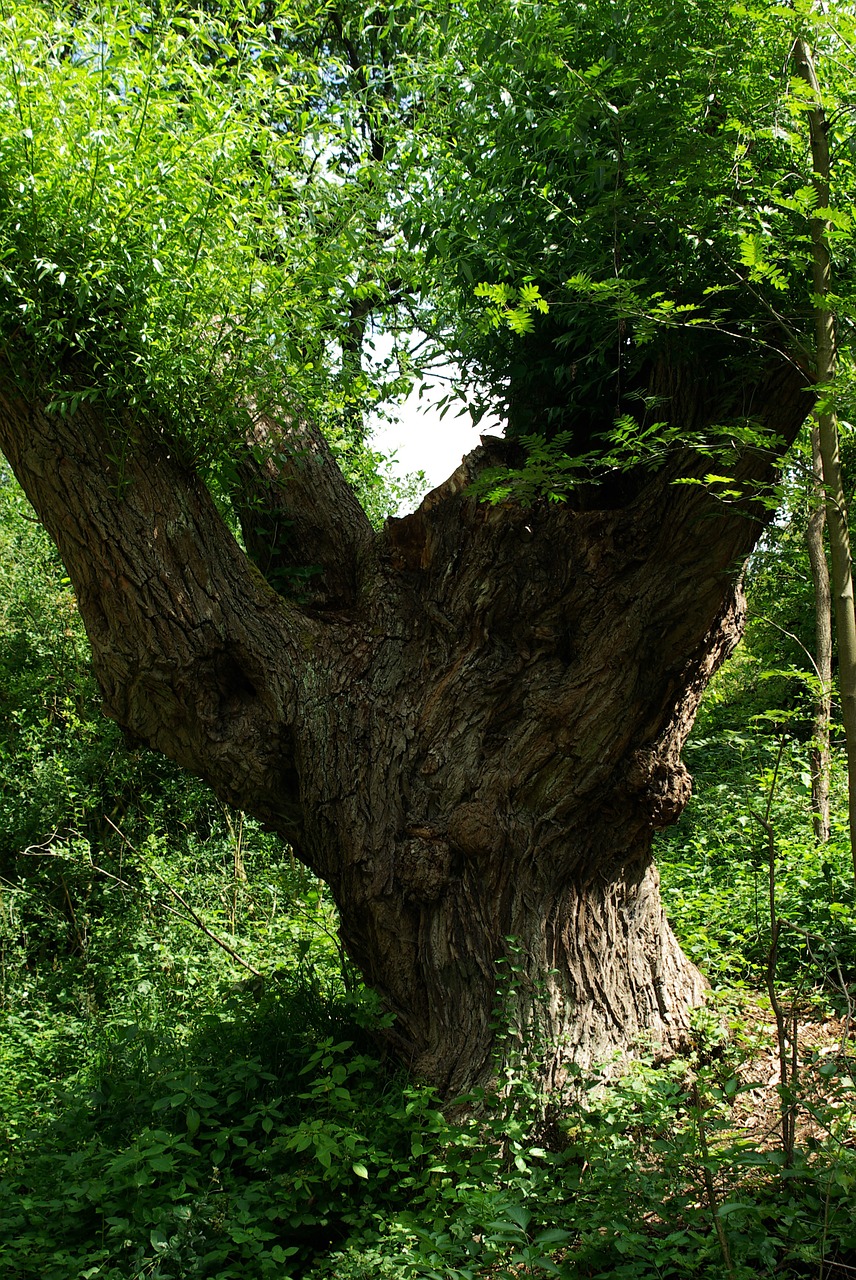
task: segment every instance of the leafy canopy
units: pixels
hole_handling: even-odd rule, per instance
[[[729,368],[770,348],[811,365],[810,218],[814,211],[805,124],[806,88],[790,71],[794,35],[804,31],[820,49],[835,151],[835,194],[830,217],[843,324],[850,317],[853,79],[846,62],[855,27],[847,6],[782,6],[771,0],[649,0],[643,5],[597,0],[581,5],[494,0],[440,4],[430,15],[401,0],[378,9],[313,0],[159,8],[126,1],[109,8],[6,0],[0,22],[0,336],[14,376],[65,414],[94,398],[123,417],[152,419],[201,463],[227,452],[237,403],[298,398],[330,426],[358,423],[367,405],[402,388],[414,363],[403,341],[388,367],[365,371],[361,356],[373,319],[390,333],[427,332],[427,358],[456,356],[474,410],[499,409],[519,437],[561,437],[564,456],[585,452],[619,420],[649,431],[657,414],[643,396],[662,349],[689,355],[708,349]]]
[[[320,410],[341,404],[342,327],[353,299],[382,279],[387,268],[383,243],[376,239],[371,264],[361,249],[376,226],[379,193],[369,187],[358,164],[346,165],[349,118],[348,87],[336,57],[324,46],[325,6],[280,4],[262,19],[240,5],[203,12],[177,8],[167,14],[131,2],[111,9],[14,3],[5,6],[0,27],[0,158],[2,287],[0,313],[5,356],[20,380],[64,414],[93,399],[127,414],[149,417],[203,458],[215,455],[228,437],[235,400],[249,395],[274,401],[287,390]]]
[[[812,346],[809,219],[814,203],[805,123],[806,91],[789,66],[794,36],[807,29],[828,55],[831,112],[853,100],[853,82],[837,59],[850,19],[834,5],[832,19],[815,18],[806,7],[759,3],[618,4],[603,0],[581,6],[489,2],[467,7],[468,21],[446,47],[443,102],[445,147],[435,126],[432,139],[435,161],[425,176],[419,238],[429,241],[438,276],[453,283],[443,317],[496,393],[505,378],[505,403],[518,430],[585,421],[595,403],[609,422],[622,396],[663,345],[693,350],[716,333],[734,339],[723,350],[785,349],[808,365]],[[842,108],[836,116],[836,208],[832,215],[840,279],[852,280],[852,116]]]

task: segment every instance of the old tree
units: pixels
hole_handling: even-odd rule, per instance
[[[402,1061],[449,1093],[483,1079],[491,1068],[500,961],[514,954],[520,971],[505,996],[515,1026],[539,1024],[550,1076],[569,1055],[588,1062],[642,1037],[674,1042],[704,987],[666,923],[651,858],[652,832],[678,817],[691,789],[679,756],[704,686],[741,635],[740,569],[767,519],[775,463],[811,409],[810,160],[787,69],[799,11],[714,1],[523,5],[507,0],[441,4],[433,19],[405,0],[381,7],[289,0],[281,4],[118,9],[110,20],[79,5],[6,5],[2,25],[2,377],[0,447],[64,558],[87,630],[106,711],[137,742],[163,752],[279,833],[336,895],[345,949],[395,1016],[388,1036]],[[411,515],[375,527],[354,494],[371,468],[361,426],[372,400],[401,388],[418,361],[416,333],[427,360],[456,361],[472,407],[504,416],[505,439],[489,438]],[[378,330],[394,345],[387,363],[365,357]]]

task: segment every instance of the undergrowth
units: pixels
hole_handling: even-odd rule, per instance
[[[777,911],[783,923],[777,966],[780,982],[844,1013],[856,981],[856,906],[846,807],[846,771],[834,754],[832,836],[825,845],[815,842],[811,820],[807,741],[796,734],[758,722],[736,729],[718,712],[716,684],[683,755],[694,778],[694,798],[677,825],[659,836],[656,852],[666,910],[685,951],[715,985],[762,987],[770,940],[768,836],[760,819],[767,811],[775,839],[775,888]]]
[[[748,1022],[739,1010],[763,983],[771,947],[765,833],[752,815],[768,803],[775,836],[775,896],[784,923],[774,977],[785,1008],[832,1018],[844,1037],[856,970],[854,901],[843,829],[821,850],[813,842],[806,800],[805,745],[795,736],[725,728],[710,714],[690,749],[697,799],[660,848],[665,901],[683,944],[721,993],[698,1015],[689,1051],[666,1066],[642,1058],[621,1076],[572,1074],[562,1098],[544,1098],[524,1060],[499,1095],[473,1094],[445,1115],[432,1092],[402,1077],[377,1049],[381,1014],[342,958],[330,896],[283,846],[163,761],[135,751],[101,718],[72,595],[52,552],[10,483],[3,482],[0,573],[0,820],[0,1272],[25,1280],[236,1280],[398,1277],[469,1280],[543,1274],[592,1280],[747,1280],[755,1275],[840,1280],[856,1263],[853,1044],[795,1036],[797,1065],[784,1087],[769,1079],[776,1052],[769,1009]],[[782,1107],[796,1116],[795,1141],[786,1151],[777,1128]],[[749,1127],[746,1115],[761,1108],[764,1123]]]
[[[694,1052],[663,1067],[637,1061],[617,1083],[578,1076],[561,1106],[547,1108],[525,1071],[503,1097],[471,1096],[464,1118],[446,1120],[431,1093],[394,1075],[370,1050],[362,1002],[326,1003],[312,987],[280,981],[265,995],[240,988],[220,1011],[209,1008],[190,1028],[105,1019],[99,1025],[6,1018],[18,1050],[4,1052],[4,1111],[10,1140],[0,1181],[0,1259],[10,1275],[57,1280],[69,1278],[331,1276],[510,1277],[535,1270],[570,1277],[808,1276],[856,1254],[856,1225],[852,1212],[856,1156],[847,1144],[855,1094],[843,1062],[829,1057],[823,1099],[810,1102],[823,1130],[786,1168],[779,1145],[748,1137],[735,1117],[742,1097],[761,1084],[746,1077],[739,1055],[701,1029]]]

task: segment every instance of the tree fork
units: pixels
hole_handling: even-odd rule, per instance
[[[399,1058],[450,1095],[488,1079],[494,1066],[496,993],[511,937],[519,949],[520,981],[507,993],[509,1022],[524,1036],[536,1012],[546,1039],[543,1066],[548,1079],[559,1080],[567,1056],[589,1063],[646,1036],[667,1045],[680,1038],[704,984],[682,954],[663,916],[651,854],[653,832],[677,818],[691,790],[679,756],[703,688],[740,636],[743,606],[735,580],[765,516],[749,499],[731,506],[716,502],[702,483],[708,460],[678,452],[660,472],[641,471],[622,500],[604,486],[600,503],[489,507],[469,496],[469,484],[492,459],[489,441],[409,516],[374,534],[353,506],[342,506],[338,473],[287,463],[272,474],[276,449],[254,456],[245,487],[273,485],[275,500],[308,517],[291,522],[299,541],[288,553],[319,562],[333,584],[302,604],[276,594],[234,540],[207,492],[153,431],[128,430],[122,474],[106,460],[115,450],[110,431],[90,405],[63,419],[8,393],[0,398],[0,444],[65,560],[89,636],[107,713],[136,737],[207,779],[217,794],[279,831],[336,895],[345,947],[396,1017],[388,1035]],[[800,372],[784,361],[757,384],[731,390],[775,439],[792,439],[809,406]],[[728,402],[694,369],[674,364],[657,374],[676,414],[694,426],[721,420]],[[736,461],[734,483],[747,490],[770,477],[771,455],[746,449]]]

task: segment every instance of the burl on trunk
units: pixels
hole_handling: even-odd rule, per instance
[[[664,916],[651,857],[652,832],[677,818],[691,791],[679,754],[707,679],[737,642],[742,624],[739,572],[762,527],[762,512],[749,501],[718,502],[702,484],[675,485],[675,478],[702,478],[709,463],[688,451],[674,454],[666,466],[586,489],[581,500],[523,508],[479,504],[467,487],[497,448],[488,441],[412,515],[372,531],[319,433],[300,420],[253,419],[235,502],[246,532],[242,551],[199,478],[178,462],[152,427],[106,423],[88,406],[64,420],[9,392],[0,399],[0,444],[65,561],[88,633],[106,712],[135,737],[208,780],[218,795],[276,829],[335,893],[346,951],[396,1016],[388,1035],[400,1059],[448,1094],[485,1081],[492,1071],[501,959],[516,958],[516,978],[505,990],[506,1014],[524,1033],[538,1024],[548,1078],[556,1079],[569,1057],[588,1064],[643,1037],[668,1044],[680,1037],[704,981],[682,954]],[[743,410],[787,442],[810,407],[802,374],[784,363],[737,393]],[[697,431],[723,420],[723,403],[697,371],[659,370],[670,417]],[[733,474],[746,485],[769,479],[772,454],[744,449]],[[287,587],[306,566],[316,569],[297,594]]]

